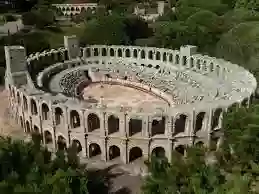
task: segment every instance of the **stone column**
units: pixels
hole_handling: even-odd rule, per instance
[[[207,136],[207,142],[208,146],[210,146],[211,138],[211,132],[212,132],[211,128],[213,116],[213,112],[212,109],[210,109],[208,119],[208,123],[207,121],[205,128],[206,126]]]
[[[103,116],[102,122],[103,121],[102,123],[101,121],[101,127],[100,125],[101,131],[101,136],[107,136],[108,134],[108,120],[107,113],[104,113]]]
[[[127,146],[127,140],[125,139],[126,140],[122,140],[122,146],[121,146],[123,150],[121,150],[121,159],[124,164],[127,164],[128,163],[128,159]]]
[[[165,123],[166,121],[165,126],[165,136],[167,136],[169,138],[173,137],[172,136],[172,118],[173,117],[169,116],[167,117]]]
[[[121,136],[125,137],[126,135],[126,129],[127,121],[126,114],[121,114],[119,117],[119,129]]]
[[[168,140],[167,153],[166,151],[167,154],[168,162],[171,163],[172,157],[173,143],[173,141],[172,140]]]
[[[108,154],[107,151],[108,153],[107,148],[107,142],[105,138],[102,140],[101,141],[101,145],[99,145],[103,147],[101,148],[102,152],[101,155],[102,159],[102,160],[107,161]]]

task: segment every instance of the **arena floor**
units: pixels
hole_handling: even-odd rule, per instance
[[[134,88],[122,86],[121,85],[99,84],[92,84],[90,85],[84,89],[83,97],[86,99],[92,98],[98,101],[102,100],[102,103],[107,105],[109,107],[123,106],[126,107],[140,108],[141,107],[146,109],[149,108],[155,108],[153,109],[163,106],[168,106],[167,102],[162,99],[151,94]]]

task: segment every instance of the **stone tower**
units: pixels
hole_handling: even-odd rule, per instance
[[[158,1],[157,4],[157,11],[160,16],[164,14],[165,4],[165,2],[163,1]]]
[[[11,85],[17,85],[15,86],[23,85],[27,84],[27,70],[26,53],[25,48],[21,46],[5,46],[6,69],[5,74],[5,87],[8,88],[10,84]]]
[[[76,58],[79,56],[80,50],[79,43],[77,38],[74,34],[73,36],[64,36],[64,47],[67,49],[68,53],[69,60]]]

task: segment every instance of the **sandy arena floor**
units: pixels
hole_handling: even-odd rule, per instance
[[[102,99],[102,103],[107,105],[109,107],[114,107],[119,106],[121,105],[126,107],[147,108],[155,108],[161,106],[167,106],[167,103],[163,100],[151,94],[132,88],[119,85],[99,84],[92,84],[84,89],[84,93],[83,95],[84,99],[92,98],[98,101]]]

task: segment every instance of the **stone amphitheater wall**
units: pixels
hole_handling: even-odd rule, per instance
[[[79,55],[83,58],[70,58],[68,50],[74,47],[68,44],[66,48],[55,50],[46,51],[28,56],[27,61],[28,71],[46,62],[50,66],[41,71],[34,82],[39,88],[31,88],[27,85],[23,86],[13,84],[13,77],[17,72],[6,71],[6,88],[9,92],[9,107],[12,113],[12,117],[22,126],[25,132],[35,132],[43,134],[43,143],[54,149],[63,149],[74,143],[78,146],[79,152],[83,157],[91,157],[99,151],[102,160],[110,160],[119,147],[121,161],[127,163],[141,155],[148,159],[156,148],[163,148],[166,156],[171,159],[172,150],[180,150],[184,155],[184,148],[201,142],[207,146],[212,142],[211,135],[214,131],[221,130],[223,114],[231,106],[249,106],[257,85],[253,75],[240,67],[225,61],[196,53],[196,47],[192,46],[181,47],[180,51],[166,49],[118,46],[107,46],[93,45],[81,48]],[[48,94],[41,88],[50,77],[53,72],[60,70],[79,67],[89,60],[102,62],[121,59],[132,61],[138,61],[138,64],[149,64],[153,67],[165,68],[170,67],[198,73],[209,76],[222,82],[234,80],[238,90],[228,92],[232,95],[230,99],[216,100],[210,103],[206,102],[177,106],[171,109],[149,113],[142,110],[130,110],[124,107],[119,107],[115,109],[108,109],[103,105],[85,107],[83,103],[73,98]],[[154,88],[123,80],[115,80],[123,84],[134,85],[138,87],[145,87],[167,99],[167,95]],[[196,83],[187,73],[178,72],[178,77],[189,83]],[[154,133],[156,126],[164,129],[161,133]],[[137,128],[140,130],[133,134],[133,128]],[[11,65],[19,65],[19,62],[15,62]],[[116,81],[111,79],[107,81]]]

